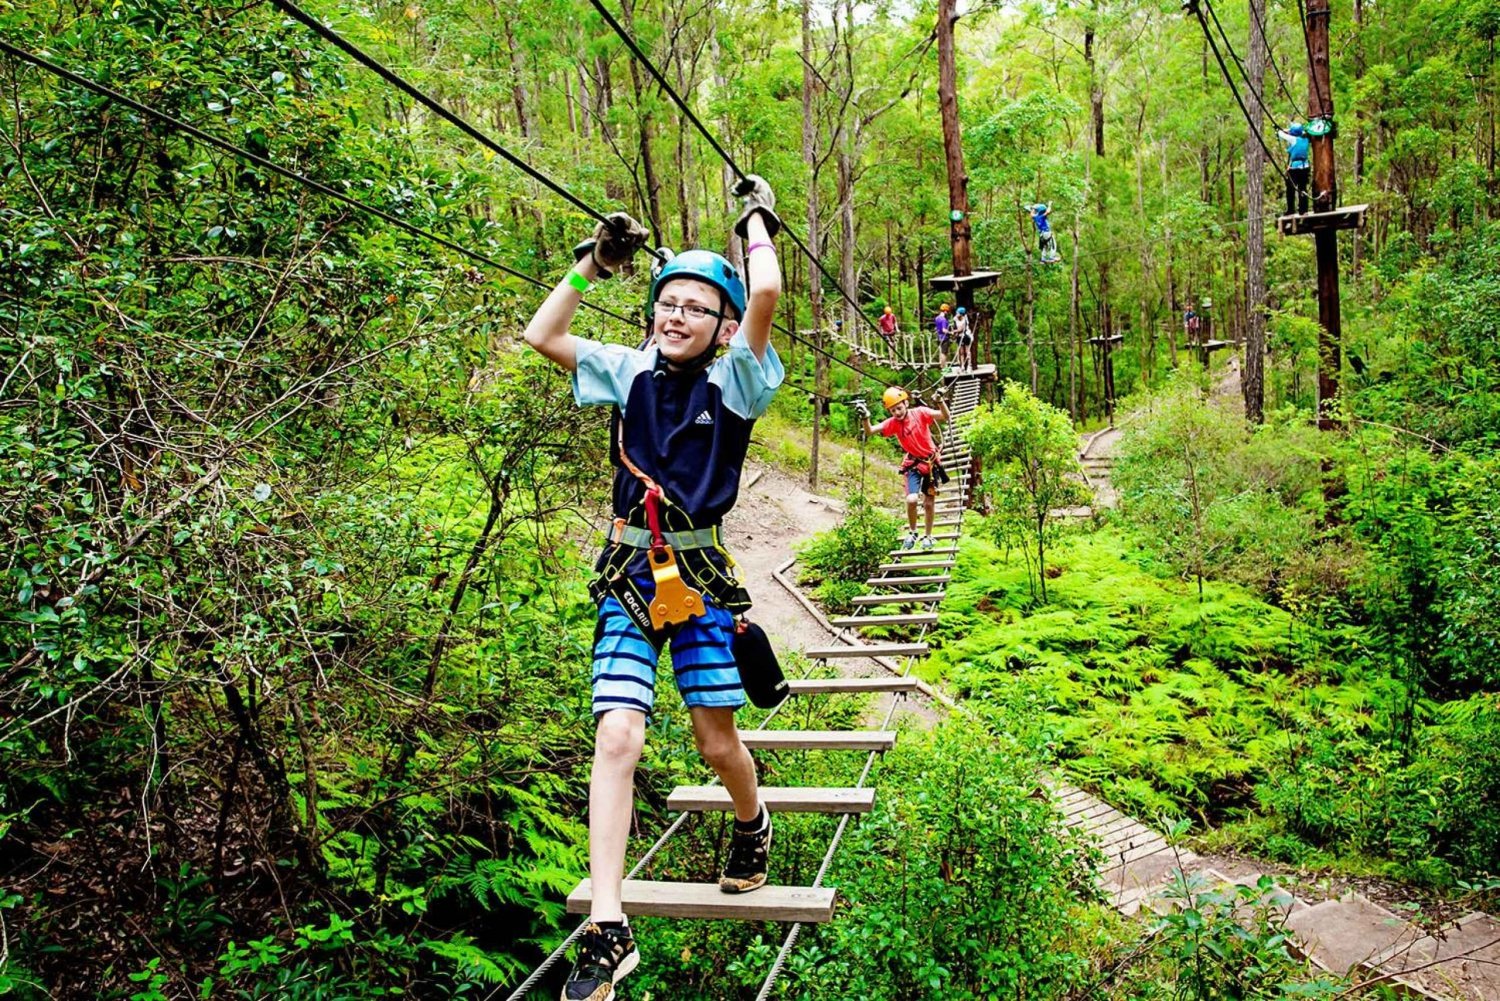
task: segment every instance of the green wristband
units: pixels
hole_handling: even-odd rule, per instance
[[[575,269],[569,271],[566,281],[570,285],[581,294],[587,292],[591,287],[592,283]]]

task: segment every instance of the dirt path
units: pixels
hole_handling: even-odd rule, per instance
[[[800,542],[816,533],[834,527],[844,514],[843,502],[808,492],[803,482],[777,470],[748,463],[739,500],[725,522],[725,538],[739,565],[739,573],[755,604],[749,615],[767,631],[777,651],[794,651],[834,643],[833,635],[774,579],[773,572],[790,558]],[[891,725],[932,726],[942,713],[921,696],[902,699]],[[854,676],[878,676],[885,670],[870,660],[836,661],[840,672]],[[868,718],[871,725],[876,725],[885,717],[892,695],[875,699]]]
[[[726,519],[724,530],[727,545],[738,562],[741,579],[755,604],[750,616],[766,630],[777,649],[799,649],[828,643],[828,633],[774,580],[773,571],[791,557],[798,543],[818,532],[834,527],[843,515],[843,503],[808,492],[803,483],[776,469],[747,463],[738,503]]]

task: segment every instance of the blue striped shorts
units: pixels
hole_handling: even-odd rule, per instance
[[[608,595],[600,605],[593,654],[592,679],[592,707],[596,717],[609,710],[627,708],[649,714],[653,705],[658,653],[614,597]],[[735,624],[734,615],[708,601],[705,615],[692,617],[669,640],[672,666],[682,701],[688,706],[740,708],[746,702],[731,645]]]

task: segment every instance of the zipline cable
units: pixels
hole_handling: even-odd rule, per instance
[[[1189,8],[1195,16],[1212,51],[1225,81],[1228,85],[1252,133],[1266,154],[1269,162],[1281,176],[1284,182],[1288,179],[1285,171],[1256,128],[1252,119],[1226,66],[1197,0],[1189,0]]]
[[[290,0],[271,0],[272,4],[319,36],[331,43],[399,90],[573,205],[588,216],[600,222],[607,222],[605,215],[517,156],[482,131],[412,84]]]
[[[1248,5],[1252,16],[1256,21],[1266,48],[1267,59],[1278,81],[1279,88],[1293,110],[1293,118],[1297,117],[1300,110],[1298,103],[1291,93],[1270,45],[1270,37],[1266,29],[1266,22],[1253,2]]]
[[[100,84],[0,39],[0,51],[44,70],[60,78],[156,120],[169,127],[238,158],[254,164],[357,210],[376,217],[410,234],[437,244],[468,258],[550,292],[554,287],[537,278],[445,237],[415,225],[385,210],[362,202],[328,185],[276,163],[260,155],[210,134],[197,127],[133,99],[105,85]],[[636,326],[638,321],[584,300],[583,305],[619,321]]]
[[[730,169],[742,180],[747,174],[724,148],[639,47],[623,26],[617,21],[600,0],[591,0],[592,5],[627,46],[633,55],[657,82]],[[783,232],[813,264],[823,276],[831,282],[851,309],[878,333],[878,325],[862,311],[858,304],[843,287],[841,282],[832,275],[792,229],[783,222]],[[272,0],[278,4],[289,0]]]
[[[493,139],[428,95],[290,0],[270,0],[274,5],[375,73],[381,78],[554,192],[594,219],[606,222],[604,214],[508,150]],[[596,2],[596,6],[649,71],[675,100],[689,118],[736,174],[743,178],[743,172],[686,104],[676,94],[654,65],[640,51],[625,30]],[[787,234],[813,261],[820,271],[844,294],[842,288],[788,228]],[[812,348],[872,381],[876,380],[838,358],[809,344]],[[790,331],[777,327],[790,337],[807,342]],[[661,255],[652,249],[649,254],[662,260]],[[857,304],[843,296],[859,312]],[[527,278],[545,288],[544,283]],[[620,320],[618,314],[608,313]]]
[[[1278,118],[1265,103],[1264,99],[1251,80],[1244,62],[1237,53],[1213,7],[1212,0],[1202,0],[1208,11],[1231,59],[1237,66],[1245,86],[1267,119],[1275,126]]]

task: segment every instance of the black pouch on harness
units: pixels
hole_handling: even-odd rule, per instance
[[[768,637],[761,627],[742,618],[737,622],[732,642],[732,651],[746,695],[754,706],[763,709],[773,709],[786,699],[790,691]]]

